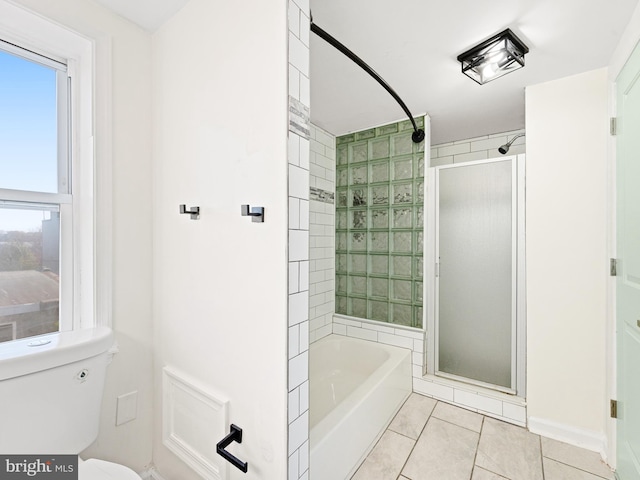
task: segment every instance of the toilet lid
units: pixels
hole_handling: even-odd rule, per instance
[[[79,480],[141,480],[141,477],[132,470],[122,465],[97,459],[89,459],[79,463]]]

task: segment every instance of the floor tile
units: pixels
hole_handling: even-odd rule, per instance
[[[501,476],[483,469],[475,465],[473,472],[473,476],[472,474],[471,480],[506,480],[504,479],[510,480],[505,477]]]
[[[543,480],[540,437],[527,431],[526,429],[486,417],[484,421],[475,463],[480,467],[503,476],[520,480]]]
[[[542,437],[542,455],[549,458],[564,464],[569,465],[607,479],[614,479],[614,475],[610,468],[601,460],[601,456],[597,453],[586,450],[561,442],[547,438]]]
[[[454,424],[474,431],[479,433],[481,431],[483,416],[474,412],[457,407],[440,401],[432,413],[433,416]]]
[[[479,435],[469,430],[443,421],[437,418],[431,417],[416,444],[402,472],[407,477],[413,480],[469,480],[473,466],[473,462],[478,442]]]
[[[391,423],[389,429],[413,439],[417,439],[423,429],[437,402],[436,400],[416,393],[412,393],[407,400]]]
[[[395,480],[400,473],[415,443],[415,441],[397,433],[387,430],[352,478],[354,480]]]
[[[548,458],[544,458],[544,472],[545,480],[601,480],[603,478],[584,471]]]

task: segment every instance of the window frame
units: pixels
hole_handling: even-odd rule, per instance
[[[67,64],[69,113],[67,134],[69,163],[67,173],[69,193],[57,194],[0,189],[0,199],[16,202],[25,201],[60,205],[61,285],[60,310],[60,330],[68,330],[112,325],[112,243],[111,98],[111,38],[103,34],[91,39],[5,0],[0,0],[0,38],[35,53]],[[64,282],[62,268],[65,258],[73,261],[66,266],[71,270],[65,275],[72,282]],[[96,145],[96,136],[101,141]]]

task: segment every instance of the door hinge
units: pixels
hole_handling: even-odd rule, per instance
[[[614,136],[617,135],[617,118],[615,117],[610,117],[610,135]]]
[[[610,399],[610,414],[611,418],[618,418],[618,404],[617,400]]]
[[[613,258],[611,258],[610,261],[610,276],[617,276],[617,259]]]

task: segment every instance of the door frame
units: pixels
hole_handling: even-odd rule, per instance
[[[425,249],[424,254],[426,279],[425,283],[427,304],[426,313],[427,340],[426,345],[426,374],[435,375],[437,326],[436,319],[438,296],[436,276],[437,228],[437,218],[438,202],[436,184],[437,172],[441,169],[469,166],[499,161],[513,160],[514,168],[514,177],[517,187],[515,193],[516,209],[513,213],[517,221],[517,225],[515,237],[516,246],[515,253],[516,266],[515,271],[515,303],[516,327],[513,333],[513,340],[515,347],[515,355],[511,363],[516,366],[512,371],[515,376],[515,395],[524,398],[526,394],[526,279],[525,256],[525,154],[520,154],[475,161],[432,167],[428,168],[425,176],[426,194]],[[481,382],[468,382],[481,388],[491,387]]]

